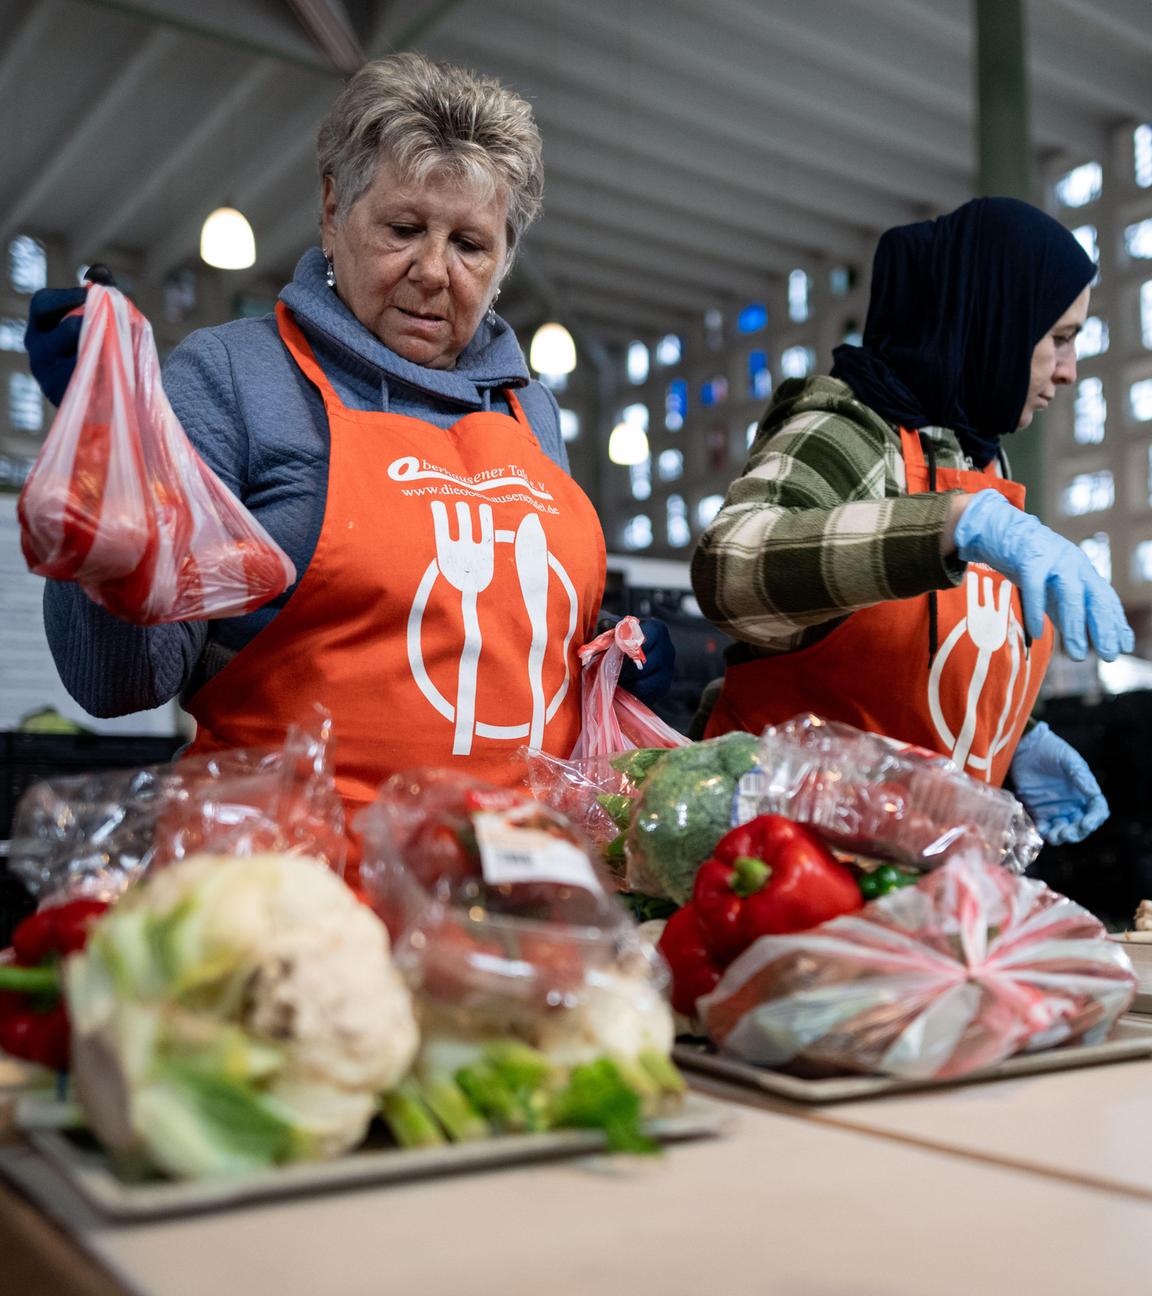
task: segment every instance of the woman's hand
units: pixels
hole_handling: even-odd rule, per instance
[[[59,406],[75,368],[82,321],[81,315],[70,313],[84,306],[86,295],[84,286],[65,289],[41,289],[31,297],[24,343],[29,355],[30,369],[46,398],[55,406]],[[85,277],[89,282],[115,286],[115,280],[105,265],[95,264],[89,267]]]
[[[644,633],[643,648],[646,662],[642,668],[626,657],[621,670],[619,685],[648,705],[666,696],[675,680],[675,648],[666,624],[655,617],[640,620],[640,626]]]
[[[1109,807],[1096,779],[1080,754],[1041,722],[1024,735],[1012,760],[1010,771],[1019,798],[1033,818],[1042,837],[1050,844],[1079,842],[1102,825],[1109,815]]]
[[[1114,660],[1119,653],[1132,651],[1136,641],[1116,592],[1097,572],[1081,548],[1043,525],[1036,517],[1013,506],[999,492],[989,489],[968,497],[957,497],[952,541],[961,562],[982,562],[1009,578],[1020,590],[1026,632],[1036,640],[1042,635],[1045,611],[1051,617],[1062,637],[1066,653],[1075,660],[1083,660],[1091,646],[1104,661]]]

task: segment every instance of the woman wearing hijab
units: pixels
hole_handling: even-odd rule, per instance
[[[1079,661],[1092,648],[1106,661],[1135,646],[1118,597],[1079,548],[1024,511],[1024,487],[1010,480],[1001,438],[1027,427],[1060,387],[1075,382],[1075,339],[1086,318],[1094,264],[1067,230],[1039,210],[1014,199],[974,199],[946,217],[890,229],[878,243],[863,345],[837,348],[832,375],[782,383],[764,417],[746,466],[692,557],[694,591],[706,615],[737,640],[706,735],[737,729],[755,731],[808,711],[948,755],[970,774],[999,785],[1010,770],[1017,792],[1049,842],[1080,840],[1107,818],[1107,805],[1083,759],[1044,724],[1028,724],[1051,652],[1055,626],[1068,654]]]

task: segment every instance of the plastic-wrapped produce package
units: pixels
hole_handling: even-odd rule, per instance
[[[1008,792],[965,775],[947,758],[808,713],[764,730],[757,750],[757,769],[745,776],[737,793],[736,822],[772,812],[816,828],[828,843],[839,849],[925,869],[935,868],[963,849],[1021,874],[1041,850],[1042,840],[1020,802]]]
[[[971,853],[962,853],[912,886],[870,903],[860,912],[795,935],[762,937],[729,966],[715,991],[696,1004],[710,1038],[724,1050],[759,1065],[780,1066],[800,1062],[838,1071],[946,1078],[994,1065],[1014,1054],[1075,1042],[1094,1043],[1104,1038],[1134,997],[1137,981],[1129,959],[1088,911],[1033,879],[1022,878]]]

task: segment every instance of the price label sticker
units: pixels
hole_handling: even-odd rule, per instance
[[[760,767],[754,767],[741,776],[736,785],[733,796],[731,815],[731,825],[735,827],[750,821],[761,813],[760,807],[768,788],[768,777]]]
[[[548,883],[572,886],[598,892],[601,888],[593,867],[582,849],[562,834],[564,829],[537,806],[528,804],[501,811],[481,811],[472,815],[484,880],[491,885],[526,883]]]

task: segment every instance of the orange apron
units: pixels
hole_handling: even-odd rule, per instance
[[[929,652],[930,595],[882,603],[851,614],[825,637],[806,649],[729,666],[706,732],[709,737],[740,728],[755,733],[808,711],[953,757],[970,775],[1001,785],[1035,701],[1052,652],[1053,629],[1047,620],[1042,640],[1026,644],[1019,591],[1006,578],[982,564],[971,564],[960,586],[936,593],[938,650]],[[935,490],[996,490],[1016,507],[1024,508],[1025,487],[997,476],[991,464],[981,472],[939,468],[935,474]],[[918,434],[900,429],[909,495],[929,491],[929,476]]]
[[[326,510],[315,552],[297,589],[275,618],[187,703],[199,727],[189,756],[225,748],[278,746],[292,723],[307,722],[318,702],[332,715],[337,786],[350,811],[373,798],[379,784],[397,768],[457,766],[502,785],[521,781],[514,754],[526,742],[567,758],[580,731],[579,646],[593,635],[605,579],[605,548],[597,513],[579,485],[542,452],[512,391],[506,392],[513,415],[487,411],[468,414],[447,430],[411,416],[346,409],[329,383],[292,315],[278,304],[279,334],[302,371],[323,397],[331,435]]]

